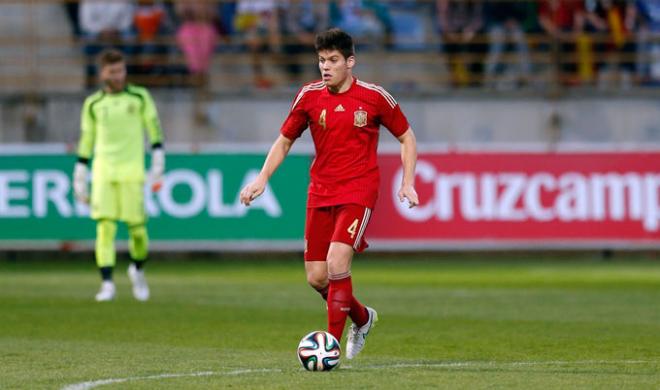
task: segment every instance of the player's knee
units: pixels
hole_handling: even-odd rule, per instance
[[[97,240],[102,243],[107,244],[113,242],[116,234],[116,222],[109,220],[101,220],[97,222]]]
[[[129,227],[129,250],[131,257],[135,260],[142,260],[146,258],[148,250],[148,236],[146,228],[144,225],[133,225]]]
[[[138,241],[146,241],[147,239],[147,231],[145,226],[143,225],[133,225],[129,226],[129,236],[131,240]]]
[[[332,275],[336,275],[345,274],[350,272],[350,267],[351,263],[350,258],[348,259],[342,257],[338,258],[333,258],[329,257],[327,261],[328,267],[328,274]]]
[[[307,281],[310,286],[315,289],[318,290],[325,288],[328,284],[327,273],[315,272],[307,272]]]
[[[343,274],[350,271],[350,268],[353,255],[353,248],[346,244],[333,242],[330,247],[327,259],[327,265],[328,273],[333,274]]]

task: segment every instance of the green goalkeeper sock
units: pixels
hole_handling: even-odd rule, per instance
[[[129,253],[131,257],[134,261],[138,262],[146,260],[148,253],[148,245],[149,241],[147,231],[145,225],[133,225],[129,227]]]
[[[116,261],[115,246],[114,242],[117,228],[115,221],[109,220],[101,220],[97,222],[97,228],[96,247],[95,249],[97,266],[100,268],[110,267],[114,267]]]

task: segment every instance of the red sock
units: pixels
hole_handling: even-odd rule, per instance
[[[329,292],[327,301],[328,311],[328,332],[331,333],[339,342],[341,340],[347,317],[351,309],[352,293],[352,286],[351,277],[349,276],[341,279],[329,281]]]
[[[369,316],[365,306],[363,305],[353,296],[351,302],[351,309],[349,313],[350,317],[355,324],[359,327],[363,326],[368,322]]]
[[[359,327],[365,325],[368,321],[369,316],[365,306],[360,303],[355,296],[352,296],[351,303],[351,309],[349,315],[352,321]],[[329,285],[325,287],[317,290],[317,291],[325,301],[327,301],[329,289]]]

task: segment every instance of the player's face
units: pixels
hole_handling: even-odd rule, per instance
[[[326,85],[330,88],[339,88],[345,84],[352,76],[352,69],[355,64],[355,57],[352,56],[347,59],[338,50],[323,50],[318,52],[319,62],[319,67],[322,78]]]
[[[108,64],[102,67],[100,74],[101,81],[106,88],[110,89],[111,92],[118,92],[124,89],[125,84],[126,80],[126,66],[124,62],[120,62],[112,64]]]

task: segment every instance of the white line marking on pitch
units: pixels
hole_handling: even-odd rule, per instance
[[[401,363],[381,365],[371,365],[359,367],[345,366],[341,367],[345,369],[374,370],[385,369],[408,368],[441,368],[464,367],[495,366],[536,366],[553,365],[551,366],[568,365],[609,364],[609,365],[616,364],[630,365],[635,364],[656,364],[660,362],[656,361],[628,360],[611,361],[601,360],[587,360],[583,361],[553,361],[509,362],[483,361],[434,363]]]
[[[498,366],[549,366],[572,365],[603,364],[621,364],[625,365],[640,364],[656,364],[660,361],[626,360],[615,361],[597,360],[586,360],[584,361],[558,361],[506,362],[484,361],[433,363],[400,363],[381,365],[374,365],[358,367],[348,366],[341,366],[342,369],[373,370],[393,369],[402,368],[448,368],[471,367]],[[146,376],[119,378],[114,378],[76,383],[65,386],[61,390],[87,390],[104,385],[134,381],[188,377],[221,376],[228,376],[258,373],[280,373],[284,371],[280,369],[236,369],[238,370],[220,372],[210,371],[191,373],[170,373]]]
[[[227,376],[254,373],[281,372],[281,369],[242,369],[223,372],[215,372],[211,371],[191,373],[173,374],[162,374],[146,376],[121,378],[114,378],[92,381],[84,382],[68,385],[62,388],[62,390],[86,390],[105,385],[133,381],[174,378],[189,377],[218,376]]]

